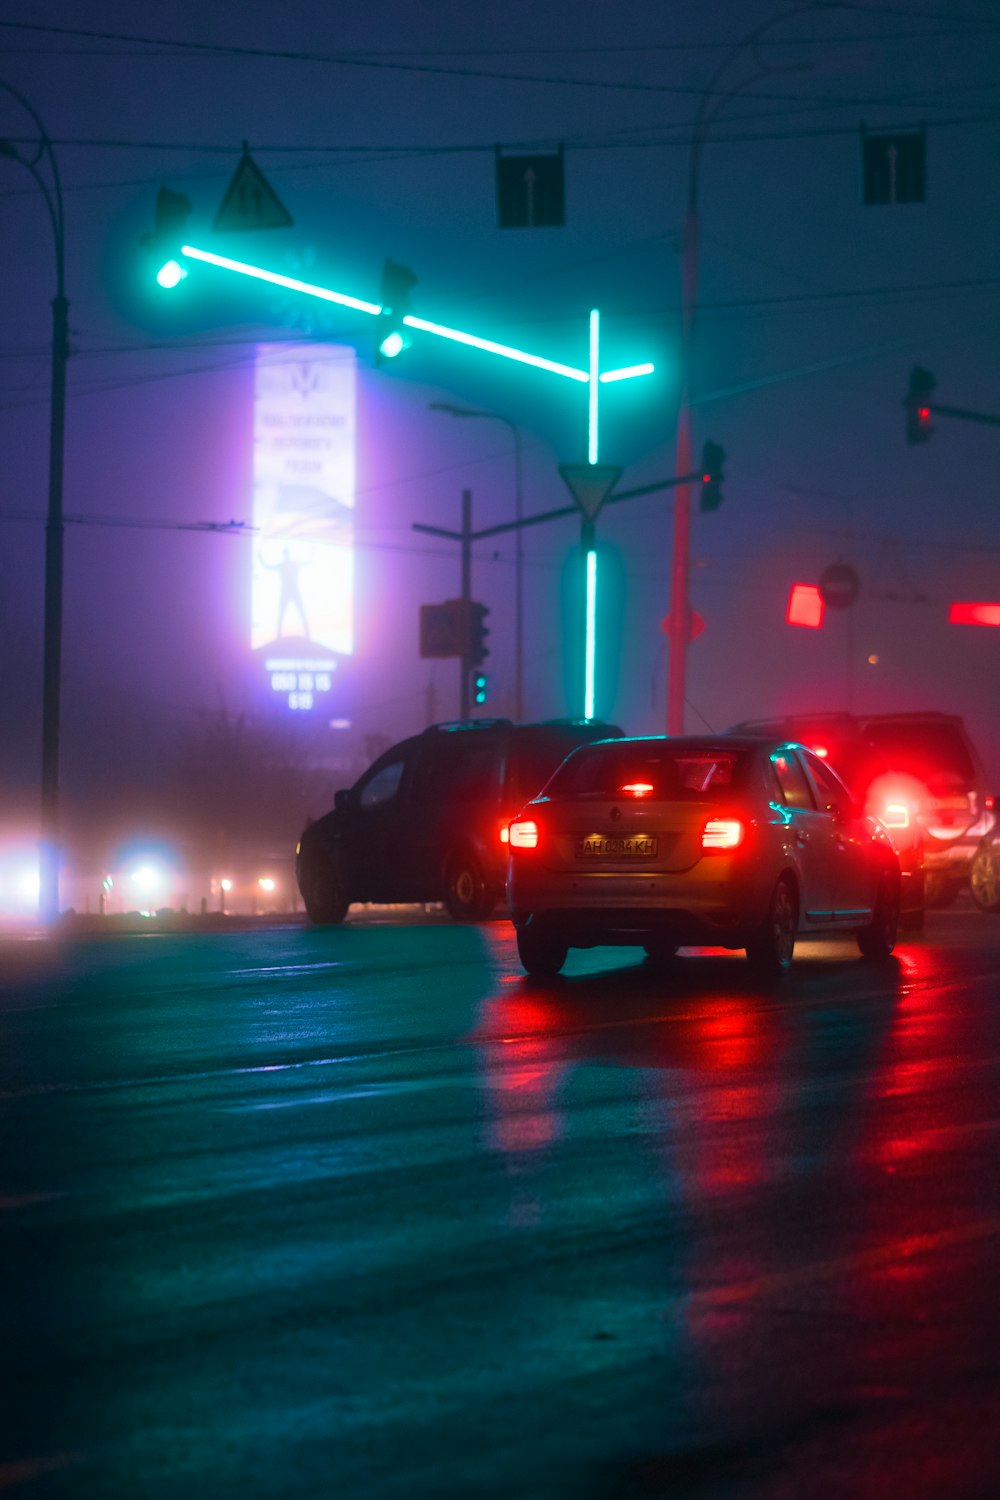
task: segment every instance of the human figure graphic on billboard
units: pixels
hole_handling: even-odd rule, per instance
[[[265,568],[279,573],[279,599],[278,603],[276,640],[285,635],[284,624],[288,611],[294,611],[298,616],[301,626],[301,632],[304,637],[310,638],[309,626],[299,585],[299,575],[303,564],[292,559],[290,549],[284,547],[281,562],[270,562],[261,556],[261,564]]]

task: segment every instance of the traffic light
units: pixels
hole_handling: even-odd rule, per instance
[[[395,357],[412,342],[403,320],[410,310],[409,301],[410,294],[418,279],[410,269],[387,258],[383,267],[381,285],[381,307],[377,318],[376,339],[376,363]]]
[[[711,441],[706,441],[703,447],[702,460],[702,487],[699,509],[704,512],[717,510],[722,502],[721,484],[724,477],[724,468],[725,452],[721,446]]]
[[[154,230],[143,237],[143,243],[154,257],[156,264],[156,280],[160,286],[168,290],[178,285],[188,274],[179,261],[180,248],[184,238],[184,225],[191,211],[191,202],[183,195],[161,186],[156,199]]]
[[[479,671],[474,674],[473,681],[473,691],[474,701],[478,706],[486,703],[488,696],[488,679],[486,673]]]
[[[473,667],[482,665],[489,653],[485,638],[490,634],[485,622],[490,610],[484,604],[472,601],[469,607],[469,645],[468,664]]]
[[[906,411],[906,442],[911,445],[928,441],[933,432],[931,396],[936,386],[936,381],[930,372],[915,365],[911,371],[908,391],[902,403]]]

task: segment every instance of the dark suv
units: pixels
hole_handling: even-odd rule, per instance
[[[898,852],[904,879],[903,907],[910,911],[949,905],[968,881],[972,860],[980,841],[993,825],[992,800],[988,794],[983,768],[960,716],[931,711],[866,715],[836,714],[796,714],[734,726],[730,733],[778,733],[799,741],[826,758],[871,814],[882,820]]]
[[[316,923],[341,923],[352,902],[427,903],[442,901],[456,920],[479,920],[489,915],[504,889],[507,853],[507,822],[537,793],[568,754],[582,744],[623,735],[621,728],[594,721],[559,720],[525,725],[499,719],[433,726],[384,752],[351,788],[335,793],[333,810],[307,827],[296,849],[296,878],[308,915]]]

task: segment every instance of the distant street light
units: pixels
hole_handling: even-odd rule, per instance
[[[35,109],[20,91],[0,79],[0,88],[17,100],[29,114],[39,136],[31,155],[22,155],[13,141],[0,137],[0,155],[19,163],[29,172],[43,196],[53,232],[56,267],[56,293],[53,303],[48,507],[45,554],[39,913],[45,922],[52,922],[59,914],[60,829],[59,786],[60,708],[63,573],[63,481],[66,367],[68,356],[68,304],[65,294],[64,269],[64,227],[61,183],[50,139]],[[46,181],[40,166],[47,163],[50,182]]]
[[[520,431],[514,422],[503,415],[486,410],[468,408],[445,402],[432,402],[429,409],[461,418],[476,418],[501,422],[510,430],[513,439],[515,463],[515,520],[517,524],[515,531],[515,634],[514,717],[519,723],[523,718],[523,618],[524,610],[523,587],[523,544],[521,524],[523,516],[522,455]]]

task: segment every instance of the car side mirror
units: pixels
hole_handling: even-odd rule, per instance
[[[334,795],[334,808],[338,811],[344,811],[350,808],[354,805],[353,791],[347,788],[337,789]]]

